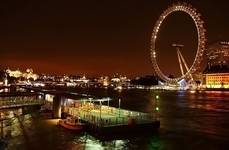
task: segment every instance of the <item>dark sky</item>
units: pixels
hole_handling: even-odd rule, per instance
[[[43,73],[66,74],[106,75],[110,75],[116,72],[130,76],[152,74],[153,71],[150,59],[150,43],[151,33],[155,22],[163,10],[176,1],[150,0],[53,0],[6,0],[0,2],[0,66],[24,69],[28,67],[33,68],[35,72]],[[177,74],[179,71],[177,65],[178,62],[175,49],[171,47],[171,43],[178,42],[185,45],[184,49],[182,53],[190,66],[195,53],[197,35],[194,24],[187,14],[178,12],[170,16],[164,22],[160,31],[157,45],[159,53],[158,60],[161,68],[167,74]],[[229,1],[192,0],[191,4],[201,13],[206,24],[207,34],[209,43],[219,40],[229,40]]]

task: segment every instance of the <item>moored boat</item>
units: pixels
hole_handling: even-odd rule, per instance
[[[80,118],[81,117],[66,117],[68,118],[59,120],[58,125],[59,125],[67,129],[71,130],[80,131],[84,129],[82,128],[86,125],[83,123],[81,123]]]

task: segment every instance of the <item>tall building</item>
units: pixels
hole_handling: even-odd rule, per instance
[[[218,42],[209,46],[207,52],[207,66],[205,70],[204,71],[205,79],[205,83],[207,88],[229,88],[229,42]]]

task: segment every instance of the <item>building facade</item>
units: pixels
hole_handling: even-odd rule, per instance
[[[210,73],[206,74],[206,87],[209,88],[229,88],[229,73]]]
[[[229,42],[218,42],[209,46],[207,52],[207,66],[205,70],[204,69],[205,81],[206,88],[224,88],[229,89]]]

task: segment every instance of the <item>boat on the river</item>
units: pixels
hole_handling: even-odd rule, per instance
[[[58,125],[59,125],[65,128],[70,130],[81,131],[84,129],[82,128],[86,125],[83,123],[81,123],[80,117],[67,117],[66,119],[62,119],[58,121]]]

